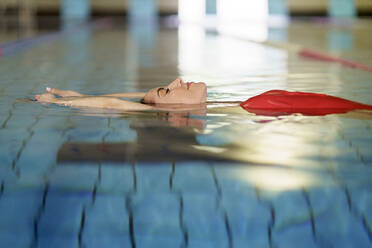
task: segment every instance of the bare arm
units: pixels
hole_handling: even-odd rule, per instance
[[[100,96],[110,97],[114,97],[131,98],[142,98],[144,97],[146,93],[140,92],[127,92],[123,93],[119,93],[105,94]]]
[[[110,97],[96,96],[98,97],[92,96],[83,96],[69,97],[55,98],[53,94],[49,93],[47,93],[34,97],[41,102],[52,103],[65,106],[78,107],[85,107],[94,108],[107,109],[127,111],[131,111],[150,110],[155,109],[151,106],[135,102],[122,100],[117,98]]]
[[[63,97],[88,97],[93,95],[83,94],[79,93],[79,92],[68,90],[61,90],[53,88],[47,87],[46,90],[49,93],[55,94],[62,97]],[[105,97],[113,97],[132,98],[142,98],[144,97],[146,93],[140,92],[125,92],[123,93],[116,93],[100,95],[100,96]]]

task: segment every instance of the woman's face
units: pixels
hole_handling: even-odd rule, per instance
[[[165,104],[200,104],[206,102],[206,95],[207,91],[205,83],[200,82],[198,83],[191,82],[185,83],[179,77],[177,79],[168,85],[169,86],[155,88],[147,92],[144,98],[144,103]]]

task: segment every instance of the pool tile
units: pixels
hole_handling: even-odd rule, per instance
[[[222,195],[221,206],[225,209],[234,245],[238,247],[242,247],[246,244],[252,244],[258,247],[269,247],[269,227],[272,220],[271,211],[268,206],[258,201],[257,197],[249,194],[227,194],[229,195]]]
[[[311,214],[304,195],[301,191],[286,191],[288,192],[283,192],[273,199],[272,202],[275,213],[275,223],[274,228],[279,230],[288,226],[304,223],[311,223]]]
[[[100,180],[97,186],[97,192],[101,192],[105,193],[116,194],[127,193],[134,190],[134,173],[132,168],[129,164],[123,163],[118,164],[102,163],[100,169]]]
[[[352,214],[349,208],[346,193],[338,189],[327,188],[325,189],[309,191],[309,197],[314,216],[315,230],[315,237],[320,246],[334,246],[338,247],[342,246],[351,247],[368,247],[371,242],[365,229],[364,229],[362,221]]]
[[[58,234],[50,234],[46,235],[43,235],[38,237],[38,247],[41,248],[51,248],[49,247],[58,248],[67,248],[65,247],[74,248],[78,248],[80,247],[78,237],[78,235]]]
[[[306,248],[315,248],[320,246],[316,242],[312,234],[312,230],[311,221],[298,224],[288,225],[279,230],[274,230],[272,236],[273,247],[284,248],[289,248],[293,247],[294,248],[299,246]]]
[[[228,233],[225,221],[224,211],[217,206],[217,195],[207,193],[206,191],[202,193],[187,193],[182,195],[183,206],[182,217],[183,226],[188,235],[188,239],[191,247],[199,247],[191,244],[198,244],[201,240],[203,245],[210,247],[214,245],[216,247],[227,247],[229,243]]]
[[[172,173],[172,163],[137,163],[135,167],[136,175],[136,185],[138,193],[145,193],[166,192],[170,192],[171,190],[170,184]]]
[[[77,163],[75,164],[62,164],[57,166],[48,176],[49,180],[50,188],[58,190],[85,191],[92,192],[98,180],[98,164],[93,163],[81,164]]]
[[[96,197],[93,205],[86,208],[84,226],[82,234],[82,240],[83,244],[92,247],[127,247],[131,245],[130,236],[129,216],[126,210],[126,197],[119,195],[112,195],[98,194]]]
[[[192,163],[177,163],[173,179],[173,190],[186,193],[193,192],[207,192],[211,194],[215,194],[217,192],[217,188],[215,182],[213,174],[212,167],[205,163],[199,162]]]
[[[126,210],[126,200],[125,196],[116,195],[112,195],[98,194],[95,198],[93,205],[87,207],[85,213],[84,231],[84,235],[90,235],[102,233],[111,234],[129,234],[129,216]]]
[[[183,241],[183,236],[180,224],[180,201],[179,196],[173,193],[155,193],[153,194],[136,194],[131,197],[130,208],[133,215],[133,229],[136,242],[147,242],[150,240],[155,240],[155,242],[168,242],[167,240],[173,244],[181,244]]]
[[[102,234],[98,233],[100,234],[90,235],[85,235],[84,234],[82,243],[83,247],[96,248],[102,248],[106,247],[115,248],[124,248],[131,247],[131,241],[129,236],[127,236],[120,234]],[[164,247],[162,246],[157,246],[160,247]],[[137,247],[141,247],[143,246],[139,246]]]
[[[51,241],[55,242],[60,239],[60,236],[77,237],[80,231],[82,224],[82,220],[84,208],[92,200],[90,194],[80,193],[66,193],[53,191],[49,191],[47,195],[44,210],[41,215],[40,219],[38,223],[38,234],[40,238],[44,238]]]
[[[28,190],[24,191],[5,192],[0,198],[0,247],[30,247],[34,240],[35,233],[34,232],[34,225],[42,205],[42,192]]]

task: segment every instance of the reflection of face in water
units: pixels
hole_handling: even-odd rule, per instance
[[[141,145],[142,149],[146,149],[154,151],[160,149],[161,153],[176,149],[182,149],[184,150],[193,145],[198,145],[196,135],[204,129],[205,121],[202,117],[206,114],[204,110],[195,110],[197,111],[184,112],[174,113],[176,112],[157,113],[157,117],[145,120],[143,119],[133,120],[131,124],[131,128],[136,130],[137,134],[137,144]],[[164,154],[165,156],[169,156],[171,154]]]
[[[68,143],[63,145],[58,154],[58,162],[77,161],[102,161],[119,162],[128,161],[132,162],[139,161],[180,161],[201,160],[208,159],[208,155],[196,151],[194,147],[199,145],[196,137],[204,128],[206,109],[198,110],[186,112],[167,112],[147,113],[135,116],[128,116],[130,121],[130,128],[136,131],[138,139],[134,142],[125,142],[113,143],[107,142],[94,144],[90,143]]]
[[[201,110],[196,110],[188,112],[175,112],[159,113],[160,119],[166,121],[170,126],[175,127],[191,127],[196,128],[201,130],[204,129],[205,123],[205,122],[204,118],[199,118],[206,115],[206,109],[199,109]]]

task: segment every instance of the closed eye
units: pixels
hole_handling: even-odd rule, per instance
[[[170,90],[169,88],[165,88],[167,89],[160,87],[162,88],[158,88],[157,93],[158,97],[163,97],[167,95],[170,91]],[[165,89],[165,93],[164,91]]]
[[[158,88],[157,93],[158,97],[160,97],[160,91],[164,89],[165,88]]]

